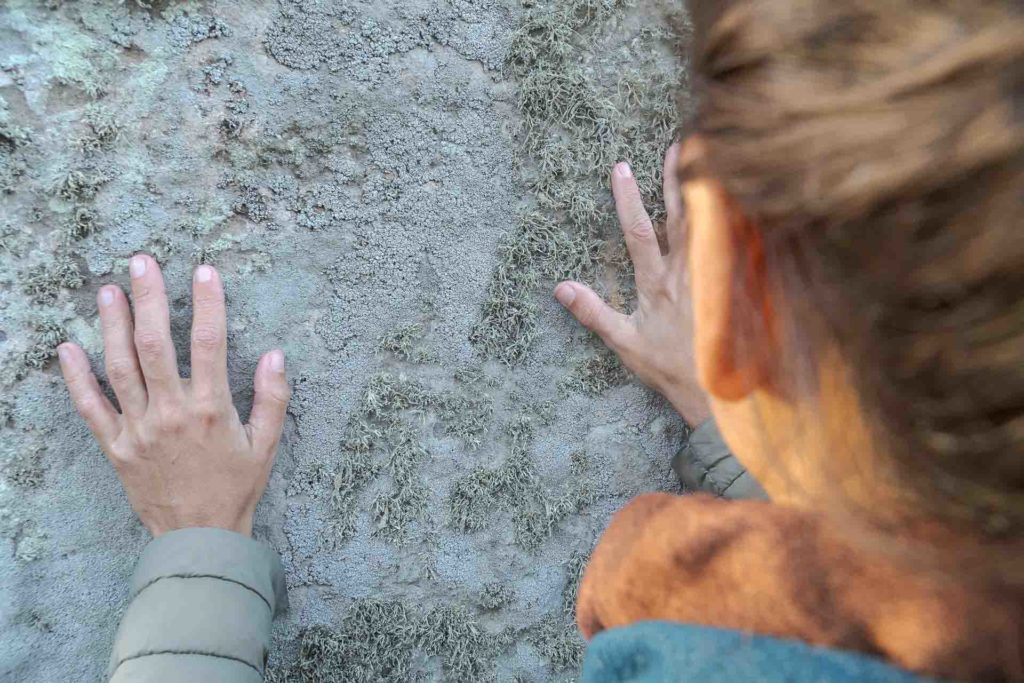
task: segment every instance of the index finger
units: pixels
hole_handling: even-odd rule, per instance
[[[182,391],[170,330],[169,309],[163,278],[158,264],[151,256],[137,253],[130,261],[131,288],[135,305],[135,324],[134,339],[137,353],[151,401],[159,401],[176,395]]]
[[[643,282],[658,278],[665,266],[652,221],[646,211],[639,188],[628,163],[623,162],[616,166],[612,175],[612,186],[616,209],[629,253],[634,265],[638,288],[643,286]]]

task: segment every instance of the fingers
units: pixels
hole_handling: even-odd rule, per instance
[[[664,268],[664,264],[654,227],[644,207],[641,194],[628,163],[622,162],[616,166],[612,174],[612,188],[619,220],[636,275],[638,287],[643,283],[659,276]]]
[[[105,366],[108,378],[119,402],[122,413],[130,418],[145,414],[148,400],[146,387],[135,349],[133,323],[127,298],[118,286],[108,285],[100,289],[97,296],[97,303],[100,316],[104,348]]]
[[[181,383],[178,373],[175,354],[170,333],[169,311],[163,278],[157,263],[151,256],[138,254],[131,258],[129,268],[135,308],[135,324],[134,339],[137,354],[148,392],[150,401],[157,401],[174,395],[181,391]]]
[[[606,344],[613,349],[619,348],[630,331],[629,317],[612,309],[594,292],[588,287],[580,283],[567,281],[559,284],[555,289],[555,297],[583,326],[599,335]]]
[[[274,350],[262,356],[257,366],[254,383],[254,400],[249,422],[250,434],[254,449],[257,455],[267,458],[272,458],[278,446],[291,392],[285,373],[283,350]]]
[[[80,347],[70,342],[58,346],[58,355],[62,372],[72,400],[78,413],[82,417],[101,446],[105,448],[116,438],[120,430],[120,417],[108,399],[104,396],[94,375],[90,369],[88,358]]]
[[[680,143],[675,143],[668,150],[665,156],[663,174],[663,194],[667,212],[666,231],[670,254],[674,259],[681,254],[685,254],[686,242],[686,231],[685,210],[683,205],[680,175]]]
[[[223,396],[229,394],[226,364],[226,316],[223,286],[216,270],[208,265],[201,265],[195,271],[193,279],[193,320],[191,336],[192,388],[197,396]]]

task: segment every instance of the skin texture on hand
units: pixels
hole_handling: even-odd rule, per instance
[[[634,268],[638,299],[637,309],[629,316],[615,311],[585,284],[569,281],[560,283],[555,290],[555,298],[572,313],[580,323],[598,335],[643,382],[666,397],[688,423],[695,426],[710,416],[709,402],[698,381],[694,357],[692,308],[687,258],[687,236],[678,171],[680,145],[673,145],[666,155],[664,173],[664,193],[667,215],[666,226],[668,253],[662,254],[653,224],[644,207],[639,189],[628,164],[618,163],[612,174],[612,187],[619,221]]]
[[[83,349],[69,342],[57,348],[62,371],[75,406],[118,473],[133,509],[154,536],[187,527],[218,527],[250,536],[255,508],[265,488],[279,442],[291,389],[285,375],[283,351],[275,350],[262,355],[255,372],[253,405],[248,425],[241,422],[233,404],[227,378],[225,297],[222,282],[214,267],[199,265],[193,276],[193,319],[191,341],[192,379],[180,378],[170,332],[169,309],[162,274],[154,258],[139,254],[130,261],[131,288],[135,307],[134,323],[127,298],[118,286],[106,285],[97,295],[103,337],[106,371],[120,406],[120,413],[103,394]]]

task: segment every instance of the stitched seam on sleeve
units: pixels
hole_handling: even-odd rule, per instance
[[[108,680],[112,680],[114,675],[121,665],[126,662],[146,657],[160,655],[201,656],[210,657],[237,662],[245,665],[257,672],[262,678],[263,672],[255,665],[242,658],[218,653],[196,650],[155,650],[153,651],[146,651],[137,653],[120,660],[112,672]]]
[[[719,456],[714,460],[707,464],[702,466],[706,473],[709,474],[722,463],[726,461],[732,457],[732,453],[726,452],[724,454]]]
[[[273,615],[274,610],[268,600],[257,590],[240,581],[222,576],[213,574],[186,573],[164,575],[154,578],[139,588],[129,601],[129,605],[145,590],[162,580],[174,578],[181,579],[214,579],[237,585],[249,591],[258,597],[265,604],[268,609]]]
[[[747,473],[746,470],[742,470],[741,472],[732,478],[729,482],[722,490],[723,496],[731,486],[740,478]]]

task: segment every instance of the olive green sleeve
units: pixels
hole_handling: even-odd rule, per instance
[[[672,466],[684,487],[690,491],[704,491],[723,498],[767,500],[768,496],[760,485],[747,471],[733,454],[720,433],[714,418],[709,418],[698,426],[689,436],[688,440],[673,460]]]
[[[262,543],[233,532],[210,528],[192,528],[169,532],[152,541],[144,551],[132,579],[128,603],[118,629],[109,666],[110,683],[140,682],[151,683],[173,683],[188,681],[215,681],[227,683],[256,683],[262,680],[268,652],[272,618],[286,606],[283,572],[278,554]]]

